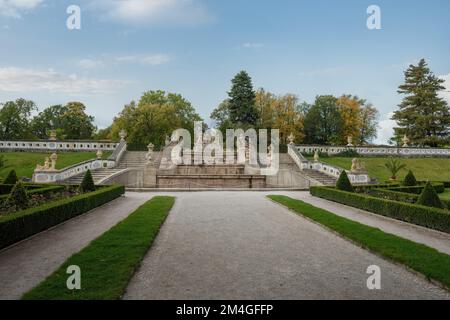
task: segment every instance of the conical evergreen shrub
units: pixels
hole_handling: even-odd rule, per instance
[[[336,183],[336,188],[339,190],[351,192],[354,192],[354,189],[351,183],[345,170],[343,170],[340,175]]]
[[[412,171],[410,169],[409,171],[405,177],[403,183],[404,186],[415,186],[417,185],[417,181]]]
[[[87,170],[80,185],[80,191],[84,193],[87,192],[95,191],[96,190],[95,185],[93,180],[92,175],[90,170]]]
[[[14,169],[10,171],[7,176],[3,182],[3,184],[9,184],[14,185],[18,182],[18,178],[16,173]]]
[[[23,182],[18,181],[13,188],[7,200],[10,205],[13,205],[21,209],[23,209],[27,208],[29,203],[29,199],[26,191],[22,183]]]
[[[420,205],[439,208],[444,208],[443,204],[442,204],[436,191],[429,181],[427,182],[419,198],[416,203]]]

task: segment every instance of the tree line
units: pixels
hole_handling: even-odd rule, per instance
[[[289,136],[293,134],[295,143],[301,143],[327,145],[345,145],[350,135],[355,145],[368,145],[377,137],[379,111],[366,100],[355,95],[346,94],[336,97],[332,95],[318,95],[313,103],[302,102],[296,94],[277,95],[262,88],[255,90],[250,75],[245,71],[241,71],[231,81],[231,87],[227,98],[218,105],[210,115],[215,127],[222,131],[238,128],[247,129],[280,129],[281,144],[288,144]],[[158,148],[164,146],[166,138],[176,129],[183,128],[193,131],[194,122],[203,120],[194,107],[186,98],[179,94],[158,90],[144,92],[137,102],[133,101],[125,105],[122,111],[115,117],[111,126],[97,131],[93,117],[87,114],[85,105],[80,102],[70,102],[65,105],[51,106],[32,116],[38,109],[33,101],[21,99],[0,104],[0,140],[35,139],[46,139],[51,131],[56,131],[58,139],[119,139],[119,133],[123,128],[127,133],[129,146],[142,149],[151,141]],[[403,138],[406,134],[412,146],[445,146],[449,144],[450,122],[450,113],[448,103],[438,95],[444,90],[443,81],[434,75],[423,59],[416,65],[410,65],[405,72],[405,83],[399,86],[398,93],[405,96],[392,117],[398,124],[391,142],[401,144]]]

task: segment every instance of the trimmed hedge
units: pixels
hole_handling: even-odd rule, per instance
[[[406,193],[394,191],[392,191],[388,189],[378,189],[374,188],[365,193],[367,194],[376,197],[391,200],[403,202],[411,203],[415,204],[419,198],[419,195],[414,194],[410,193]],[[450,200],[447,200],[441,199],[442,204],[448,209],[450,210]]]
[[[41,194],[45,196],[46,196],[52,193],[61,191],[65,189],[66,187],[62,185],[57,185],[41,186],[33,185],[30,189],[28,185],[24,185],[24,186],[27,191],[27,195],[31,197],[32,195],[37,194]],[[0,205],[5,202],[8,198],[9,197],[9,193],[7,194],[0,195]]]
[[[420,195],[425,187],[426,183],[422,185],[414,186],[405,186],[393,187],[387,188],[387,189],[398,192],[402,192],[416,194]],[[443,183],[433,183],[432,185],[437,193],[441,193],[445,192],[445,188]]]
[[[24,210],[8,215],[0,217],[0,249],[40,232],[74,217],[84,213],[104,204],[124,194],[125,190],[124,186],[108,186],[100,189],[94,192],[56,201],[34,208]]]
[[[364,193],[370,190],[375,189],[382,188],[386,188],[400,187],[400,184],[398,183],[394,183],[390,184],[378,184],[360,185],[354,185],[355,192],[360,193]]]
[[[337,202],[357,208],[399,220],[437,230],[450,233],[450,213],[443,209],[434,208],[385,199],[378,198],[366,195],[347,192],[328,187],[310,187],[310,193],[314,196]]]

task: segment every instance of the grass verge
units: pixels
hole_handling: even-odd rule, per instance
[[[174,202],[175,198],[171,197],[155,197],[136,210],[132,214],[95,240],[79,252],[70,257],[61,267],[35,288],[24,295],[22,299],[31,300],[112,300],[121,298],[128,283],[145,254],[151,246]],[[67,290],[66,282],[69,276],[66,272],[67,268],[72,265],[79,266],[81,270],[81,290]]]
[[[401,263],[433,280],[440,282],[448,289],[450,288],[450,256],[427,246],[384,232],[379,229],[375,228],[341,217],[330,212],[313,206],[302,201],[283,196],[270,195],[270,199],[283,205],[297,213],[315,221],[336,232],[342,236],[358,244],[362,247],[391,260],[395,262]]]

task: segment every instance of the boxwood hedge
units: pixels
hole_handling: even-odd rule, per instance
[[[108,186],[93,192],[84,194],[69,198],[56,201],[37,207],[24,210],[8,215],[0,216],[0,249],[26,238],[88,211],[104,204],[124,194],[125,190],[123,186]]]
[[[408,203],[385,199],[378,198],[367,195],[347,192],[328,187],[311,187],[310,191],[312,195],[361,209],[378,214],[403,221],[448,233],[450,233],[450,213],[446,210],[417,205]]]
[[[425,186],[425,184],[421,184],[423,185],[413,186],[405,186],[393,187],[389,187],[388,189],[393,191],[400,192],[416,194],[421,194]],[[445,189],[444,183],[432,183],[433,186],[437,193],[442,193],[446,190]]]

